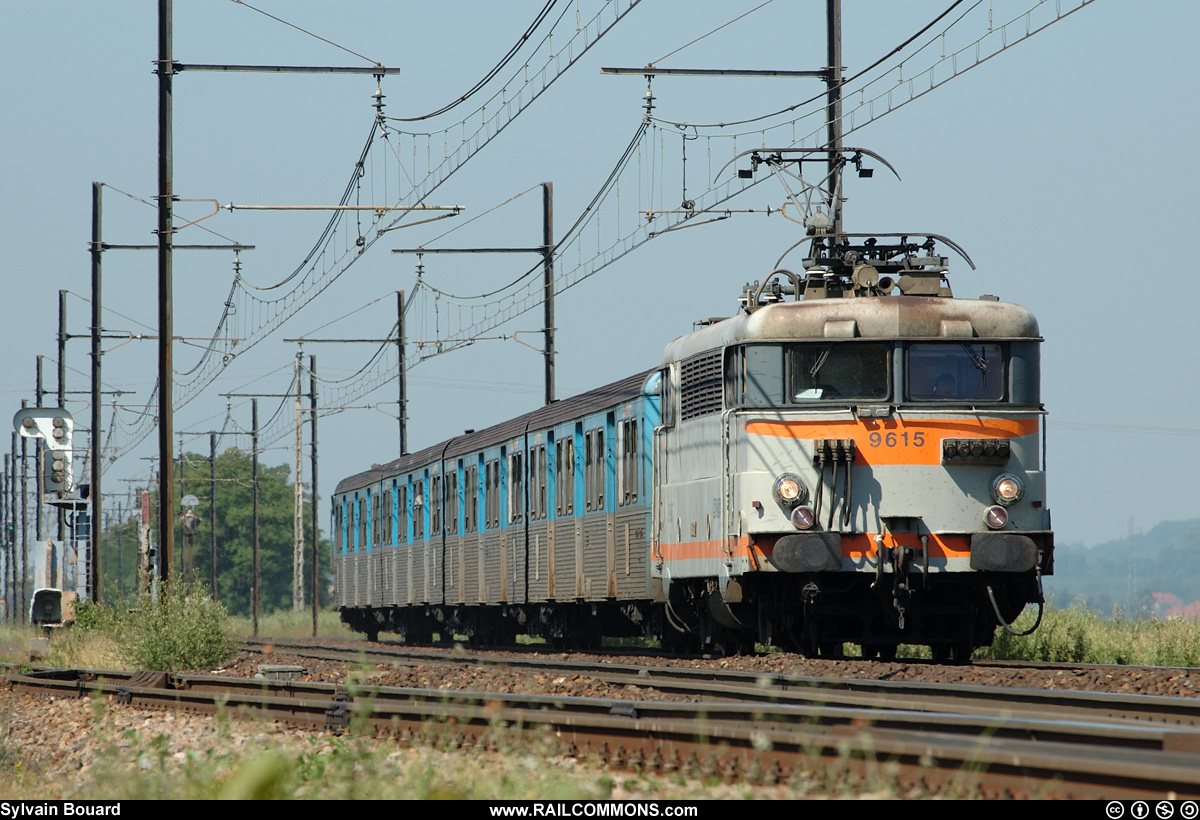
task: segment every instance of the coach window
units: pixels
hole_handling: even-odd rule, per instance
[[[604,463],[604,429],[596,429],[587,432],[585,436],[586,463],[585,472],[585,488],[586,510],[591,511],[603,510]]]
[[[997,343],[939,342],[935,343],[914,343],[908,347],[905,375],[905,392],[908,400],[942,402],[1003,401],[1006,376],[1005,361],[1001,345]]]
[[[574,511],[575,475],[574,439],[569,437],[556,442],[556,514],[561,515],[572,515]]]
[[[394,515],[393,498],[394,488],[390,485],[384,492],[381,510],[382,514],[382,523],[384,542],[393,546],[396,542],[394,535]]]
[[[529,467],[528,483],[529,489],[529,520],[539,519],[538,494],[541,490],[538,480],[538,448],[530,447],[527,454],[526,462]]]
[[[397,514],[397,530],[398,534],[397,538],[399,542],[406,543],[410,540],[408,524],[409,517],[408,502],[408,490],[407,483],[398,487]]]
[[[357,503],[358,511],[355,522],[355,543],[356,551],[365,551],[367,538],[367,501],[365,496],[360,496]]]
[[[509,461],[508,477],[509,481],[508,494],[510,515],[509,520],[514,523],[518,523],[522,521],[524,513],[524,498],[522,454],[518,451],[510,454]]]
[[[485,463],[485,525],[489,530],[498,527],[499,523],[499,460],[492,460]]]
[[[527,452],[527,459],[528,473],[527,480],[529,504],[529,519],[534,520],[541,518],[538,500],[541,489],[539,481],[537,451],[537,446],[529,448]]]
[[[880,343],[845,343],[804,344],[792,345],[790,351],[791,398],[798,403],[832,400],[883,400],[889,397],[889,345]]]
[[[617,499],[619,504],[623,506],[636,503],[638,498],[638,423],[636,418],[619,422],[617,428],[617,445],[619,456]]]
[[[381,544],[380,523],[380,495],[376,492],[371,495],[371,546],[378,546]]]
[[[458,534],[458,513],[459,509],[458,496],[458,468],[451,465],[447,478],[446,511],[447,529],[450,534]]]
[[[465,519],[464,532],[478,532],[478,466],[472,463],[464,472],[464,513]]]
[[[414,483],[413,495],[413,508],[414,540],[417,541],[425,540],[426,536],[424,508],[425,503],[424,492],[425,485],[423,481],[418,481]]]
[[[547,505],[546,501],[547,489],[547,469],[546,446],[542,444],[529,450],[529,483],[530,517],[537,520],[545,519],[547,514]]]
[[[343,526],[344,521],[343,502],[339,499],[334,509],[334,550],[335,554],[344,554],[345,540]]]
[[[564,463],[564,447],[566,440],[555,441],[555,456],[554,460],[555,470],[555,509],[557,515],[562,515],[564,510],[563,495],[563,489],[566,482],[566,466]]]
[[[431,535],[436,535],[440,533],[442,529],[441,524],[441,511],[442,507],[441,486],[441,478],[440,474],[434,474],[430,480],[430,500],[431,522]]]

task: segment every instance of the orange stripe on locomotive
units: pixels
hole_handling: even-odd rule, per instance
[[[746,434],[803,440],[836,439],[853,439],[857,448],[856,463],[867,466],[902,465],[938,465],[942,463],[942,441],[946,438],[1000,439],[1036,434],[1039,422],[1035,419],[909,419],[889,418],[885,419],[861,419],[849,421],[809,420],[750,420],[745,423]]]

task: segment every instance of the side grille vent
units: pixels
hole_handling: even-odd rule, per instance
[[[721,350],[688,358],[681,363],[681,385],[680,390],[681,412],[681,421],[720,411],[723,406],[723,388]]]

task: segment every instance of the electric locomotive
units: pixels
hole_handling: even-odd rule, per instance
[[[864,656],[893,656],[899,643],[928,644],[936,657],[966,659],[977,646],[990,644],[997,625],[1008,629],[1027,603],[1042,604],[1041,576],[1052,572],[1053,539],[1045,490],[1043,409],[1039,393],[1039,328],[1030,311],[987,295],[976,300],[953,299],[945,260],[933,251],[943,236],[843,235],[814,237],[801,273],[780,270],[744,290],[741,313],[675,340],[663,355],[663,422],[655,433],[654,565],[674,621],[696,635],[746,636],[813,654],[837,655],[846,641],[861,644]]]
[[[340,482],[333,499],[334,566],[341,617],[372,638],[387,629],[410,641],[463,633],[476,643],[506,642],[520,631],[565,646],[592,646],[605,636],[643,635],[676,650],[778,645],[810,655],[839,655],[845,643],[861,644],[864,656],[891,657],[900,643],[929,645],[935,657],[965,659],[1032,603],[1042,606],[1041,577],[1053,571],[1053,539],[1045,492],[1044,413],[1039,394],[1039,329],[1028,309],[990,297],[954,299],[937,243],[958,247],[934,234],[828,234],[810,225],[810,249],[800,273],[779,269],[744,290],[737,315],[709,322],[668,344],[658,368],[401,458]]]

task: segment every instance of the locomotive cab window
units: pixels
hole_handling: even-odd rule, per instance
[[[908,347],[905,386],[906,395],[909,400],[922,401],[997,402],[1005,399],[1006,363],[1003,348],[997,343],[957,342],[915,343]]]
[[[789,352],[790,398],[797,403],[833,400],[883,400],[889,397],[889,345],[880,343],[826,343],[793,345]]]
[[[738,383],[734,386],[735,394],[735,403],[745,406],[774,406],[781,403],[785,394],[785,375],[783,349],[780,345],[751,345],[743,349],[739,367],[735,365],[738,376]]]

